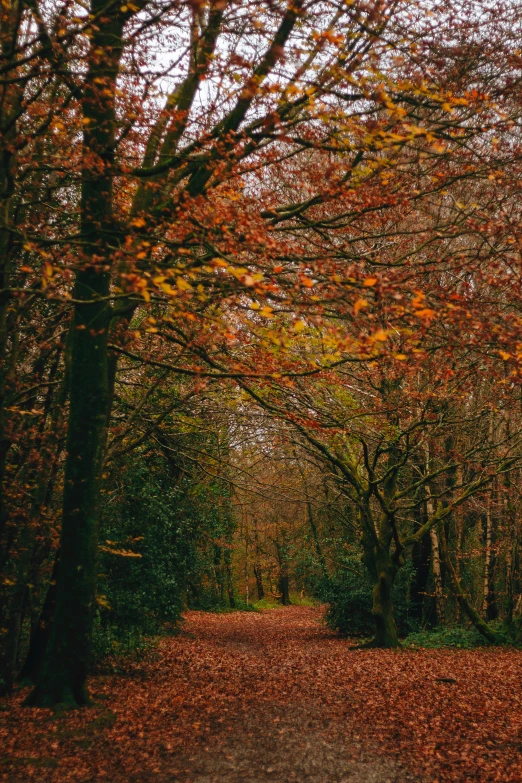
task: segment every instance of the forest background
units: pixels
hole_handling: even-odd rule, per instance
[[[9,0],[1,8],[0,113],[1,138],[0,463],[1,687],[9,693],[18,677],[34,681],[30,705],[88,704],[86,681],[94,661],[141,645],[144,638],[175,627],[184,606],[212,609],[245,608],[259,601],[326,601],[330,624],[344,633],[366,637],[377,647],[397,647],[406,635],[438,627],[455,644],[520,640],[520,361],[522,357],[520,294],[521,89],[520,8],[517,2],[269,2],[137,0],[131,3]],[[478,637],[455,630],[472,625]]]

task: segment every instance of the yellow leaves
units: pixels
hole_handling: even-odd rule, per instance
[[[264,276],[260,273],[253,273],[252,275],[246,267],[236,267],[221,261],[220,259],[214,259],[213,262],[216,266],[224,267],[228,273],[232,275],[246,286],[251,287],[262,280]]]
[[[501,350],[499,350],[499,354],[501,358],[505,361],[506,361],[513,357],[512,356],[511,354],[505,351]]]
[[[179,276],[176,280],[176,285],[180,291],[192,291],[193,289],[190,283],[183,278]]]
[[[105,595],[100,595],[99,593],[96,597],[96,602],[99,607],[102,608],[109,610],[111,609],[111,606]]]
[[[408,357],[407,356],[406,354],[401,353],[397,353],[393,355],[396,357],[394,358],[400,361],[406,361]]]
[[[273,310],[272,308],[268,306],[264,306],[264,307],[260,309],[259,314],[263,317],[269,318],[273,316]]]
[[[177,290],[173,288],[170,284],[166,282],[163,282],[159,284],[159,286],[162,291],[169,296],[177,296],[178,292]]]
[[[131,221],[131,225],[138,228],[143,228],[146,224],[146,220],[142,217],[136,217]]]
[[[306,323],[302,320],[298,320],[298,321],[294,323],[293,328],[294,332],[299,333],[303,331],[306,327]]]
[[[372,276],[367,278],[363,281],[363,286],[368,287],[372,287],[376,285],[378,281],[377,277]]]
[[[50,263],[46,261],[43,266],[43,272],[44,276],[48,279],[50,279],[53,277],[54,271],[53,267]]]
[[[107,553],[123,557],[141,558],[143,554],[134,552],[130,550],[122,549],[118,548],[114,548],[114,542],[107,542],[110,546],[100,545],[99,550]]]
[[[368,300],[367,300],[363,298],[358,298],[354,304],[353,311],[354,309],[354,314],[357,315],[361,309],[362,309],[368,306],[369,304]]]
[[[424,309],[416,310],[414,314],[418,317],[421,318],[433,318],[436,314],[434,310],[429,308],[422,308]]]

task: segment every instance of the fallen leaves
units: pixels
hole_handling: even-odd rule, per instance
[[[520,753],[522,746],[522,654],[510,649],[390,651],[350,649],[350,643],[335,636],[322,626],[320,609],[294,607],[260,613],[234,613],[222,615],[188,612],[181,635],[164,639],[146,661],[131,666],[124,676],[98,676],[92,681],[96,700],[104,699],[103,705],[52,719],[49,711],[21,709],[22,692],[0,712],[1,780],[13,783],[30,779],[46,782],[109,780],[114,783],[132,780],[172,783],[176,770],[182,770],[184,780],[191,780],[200,758],[219,741],[229,746],[259,741],[252,729],[264,714],[274,725],[283,714],[286,732],[294,719],[299,734],[306,717],[320,723],[322,734],[331,745],[362,746],[375,763],[399,763],[417,779],[442,783],[517,783],[522,780]]]

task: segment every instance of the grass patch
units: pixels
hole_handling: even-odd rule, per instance
[[[474,628],[467,628],[460,626],[452,626],[431,630],[425,630],[410,634],[403,640],[404,647],[437,649],[442,648],[465,649],[472,649],[477,647],[494,646]],[[498,624],[495,628],[492,624],[492,629],[497,635],[497,645],[513,645],[513,639],[504,626]]]
[[[308,596],[301,597],[300,594],[295,594],[291,593],[290,595],[291,605],[296,606],[305,606],[312,607],[319,606],[320,602]],[[258,601],[253,604],[256,610],[268,609],[283,608],[283,606],[280,601],[270,596],[271,597],[266,597]]]

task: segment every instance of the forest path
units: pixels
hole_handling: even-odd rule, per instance
[[[146,660],[129,668],[124,676],[96,676],[90,684],[102,706],[53,717],[49,711],[20,709],[21,693],[0,711],[0,780],[15,783],[31,780],[48,783],[107,781],[111,783],[396,783],[488,782],[522,782],[522,703],[521,698],[522,654],[515,650],[484,649],[467,651],[395,651],[355,650],[324,627],[319,608],[291,607],[259,613],[210,614],[188,611],[179,636],[161,639],[159,646]]]

